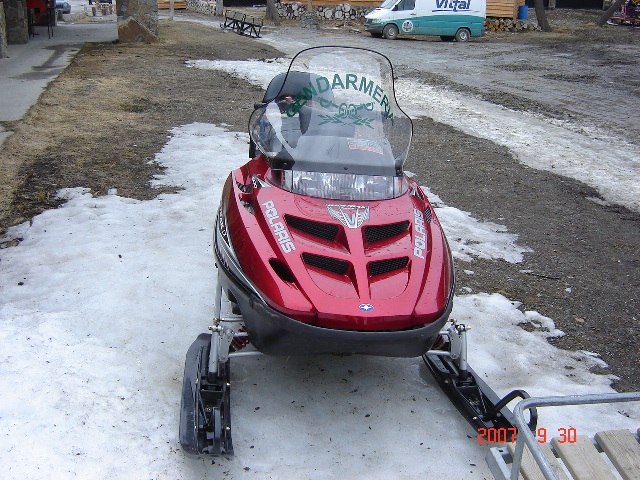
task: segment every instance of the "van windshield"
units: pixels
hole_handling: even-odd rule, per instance
[[[398,0],[385,0],[379,8],[386,9],[392,9],[395,3],[397,3]]]
[[[394,10],[399,11],[401,11],[414,10],[415,6],[415,0],[400,0],[400,1],[396,6]]]

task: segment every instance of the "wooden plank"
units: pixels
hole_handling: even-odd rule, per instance
[[[511,18],[515,20],[517,16],[518,7],[520,3],[524,4],[524,0],[487,0],[486,5],[486,17],[507,18]]]
[[[640,445],[630,430],[615,430],[611,431],[599,432],[595,435],[595,439],[614,465],[624,480],[640,480]]]
[[[186,6],[186,1],[184,0],[174,0],[174,10],[184,9],[188,8]],[[157,0],[158,9],[170,9],[170,1],[168,0]]]
[[[607,464],[596,449],[587,436],[579,435],[574,443],[559,443],[559,437],[552,438],[552,444],[560,456],[561,459],[573,477],[577,480],[617,480]]]
[[[487,10],[487,17],[504,18],[512,18],[513,16],[513,11],[509,10],[499,9],[493,9],[491,10]]]
[[[487,7],[487,12],[509,12],[513,11],[513,6],[496,5],[494,6]]]
[[[525,480],[546,480],[536,461],[530,451],[527,445],[525,445],[521,462],[520,472]],[[552,452],[548,444],[541,444],[540,447],[545,456],[551,465],[554,472],[558,480],[570,480],[555,456]],[[509,443],[507,446],[510,453],[513,456],[515,452],[515,443]]]
[[[506,18],[514,18],[517,14],[517,7],[513,5],[497,5],[491,6],[487,5],[486,15],[487,17]]]

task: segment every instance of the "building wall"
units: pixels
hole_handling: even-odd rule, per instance
[[[3,0],[6,29],[6,38],[8,44],[21,44],[28,43],[29,39],[27,9],[26,0]]]
[[[5,17],[4,10],[4,2],[0,2],[0,58],[6,58],[8,55],[7,50],[6,27]]]
[[[119,41],[123,43],[142,42],[151,43],[157,41],[159,36],[158,11],[157,0],[116,0],[118,36]]]

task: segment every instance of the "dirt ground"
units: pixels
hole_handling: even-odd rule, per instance
[[[161,25],[161,41],[156,44],[87,44],[76,56],[66,71],[50,84],[39,100],[2,146],[2,161],[20,165],[13,197],[2,201],[3,213],[0,223],[0,231],[11,225],[25,221],[44,209],[60,205],[55,193],[59,188],[82,186],[90,188],[94,194],[101,195],[115,187],[122,196],[144,199],[156,196],[160,191],[149,187],[149,179],[162,169],[151,160],[166,142],[169,130],[176,126],[193,122],[224,123],[239,131],[245,130],[253,102],[262,96],[259,89],[226,74],[184,67],[185,61],[191,59],[243,59],[279,56],[277,52],[260,43],[197,24],[166,21]]]
[[[148,186],[148,179],[161,168],[150,162],[165,142],[168,130],[176,125],[197,121],[227,124],[243,132],[254,101],[262,97],[259,89],[224,73],[183,68],[187,59],[227,59],[272,58],[282,54],[264,44],[199,24],[161,21],[161,42],[154,44],[87,44],[64,73],[50,84],[38,103],[21,122],[5,126],[15,132],[1,147],[2,163],[16,166],[17,176],[3,179],[4,187],[0,194],[0,234],[9,226],[25,221],[44,209],[57,206],[56,191],[62,187],[87,186],[98,196],[115,187],[120,194],[144,199],[159,193]],[[547,12],[555,32],[493,33],[481,40],[495,42],[515,42],[600,41],[610,44],[637,42],[640,36],[626,30],[599,29],[592,26],[601,12],[585,10],[554,10]],[[354,34],[368,36],[358,22],[322,23],[322,28],[336,27]],[[299,25],[297,21],[283,21],[283,27]],[[535,12],[530,8],[530,21],[535,22]],[[262,16],[262,9],[247,9]],[[439,78],[424,78],[435,83],[441,83]],[[266,29],[274,28],[267,20]]]
[[[240,79],[218,71],[185,68],[186,59],[212,59],[241,60],[279,57],[281,53],[263,43],[196,23],[161,21],[161,40],[156,44],[88,44],[78,53],[70,65],[48,88],[22,121],[10,126],[14,132],[0,148],[1,162],[16,165],[16,177],[2,179],[10,194],[0,199],[0,232],[60,203],[55,192],[64,187],[89,187],[95,196],[116,188],[120,195],[140,199],[149,199],[164,191],[150,187],[149,180],[163,169],[152,160],[165,144],[171,128],[195,122],[225,124],[234,131],[245,131],[253,103],[262,97],[262,90]],[[522,308],[536,310],[553,318],[568,335],[556,342],[560,347],[598,352],[622,380],[615,385],[618,390],[640,390],[638,341],[638,228],[640,216],[621,208],[603,209],[583,198],[598,195],[577,182],[523,167],[502,147],[466,135],[447,126],[425,119],[415,122],[414,162],[429,161],[429,183],[448,204],[450,198],[458,199],[456,206],[485,219],[507,218],[503,222],[537,252],[527,258],[527,266],[475,261],[472,279],[458,271],[459,285],[478,291],[499,292],[524,303]],[[594,20],[600,12],[549,12],[550,22],[557,27],[553,33],[492,34],[485,42],[528,42],[587,41],[618,45],[638,41],[637,31],[583,27]],[[589,260],[590,253],[600,254],[613,242],[613,250],[604,263]],[[476,152],[472,169],[458,161],[469,148]],[[365,35],[358,25],[341,25],[355,35]],[[536,207],[540,187],[545,189],[546,204]],[[435,150],[442,154],[433,159],[422,153]],[[576,295],[565,294],[566,285],[572,285]],[[540,232],[539,221],[546,218],[545,233]],[[537,276],[521,272],[525,269],[542,272]],[[439,136],[450,139],[446,144],[437,143]],[[618,233],[616,241],[611,242],[611,230]],[[585,239],[590,237],[592,245],[585,247]],[[469,268],[458,262],[457,269]]]

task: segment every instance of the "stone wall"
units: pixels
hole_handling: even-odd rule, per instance
[[[214,1],[209,2],[202,0],[186,0],[187,10],[213,16],[215,13],[216,2]]]
[[[314,6],[313,11],[319,20],[359,20],[375,8],[370,6],[352,6],[348,3],[337,5],[318,5]],[[276,3],[281,18],[293,19],[297,19],[304,16],[307,12],[306,3]]]
[[[142,42],[152,43],[157,41],[159,37],[158,13],[157,0],[116,0],[116,4],[118,35],[118,40],[123,43]]]
[[[312,14],[319,20],[325,19],[330,20],[357,20],[362,18],[374,8],[370,6],[352,6],[347,3],[337,5],[315,5]],[[300,19],[307,16],[306,2],[294,3],[283,3],[277,2],[276,5],[280,17],[286,19]],[[215,15],[215,1],[208,2],[204,0],[186,0],[187,10],[193,11],[209,15]],[[233,10],[234,6],[229,8]]]
[[[4,0],[4,9],[6,29],[6,38],[8,44],[26,44],[29,40],[28,22],[27,13],[26,0]]]
[[[6,58],[8,55],[7,49],[6,28],[4,9],[4,3],[0,1],[0,58]]]

